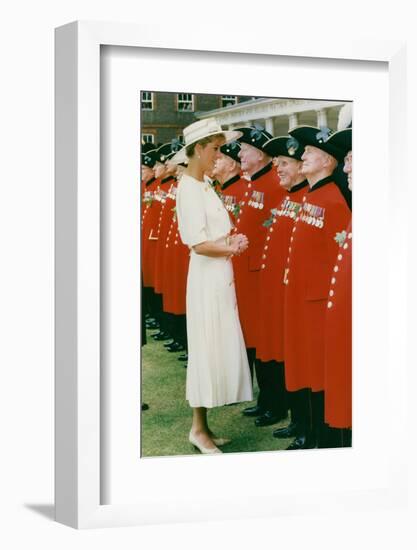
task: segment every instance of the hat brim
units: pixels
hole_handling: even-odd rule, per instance
[[[297,148],[292,155],[288,149],[286,144],[291,137],[289,136],[279,136],[273,138],[264,143],[263,149],[269,156],[273,157],[284,156],[289,158],[293,160],[301,161],[301,157],[304,151],[303,145],[299,144]]]
[[[334,157],[338,162],[343,159],[344,155],[343,152],[330,141],[330,137],[325,141],[317,141],[316,136],[320,129],[312,126],[303,125],[296,127],[289,131],[289,135],[293,136],[300,142],[303,147],[311,146],[321,150]]]
[[[328,141],[341,150],[345,156],[352,148],[352,128],[345,128],[347,129],[340,130],[331,135]]]
[[[188,162],[188,158],[186,154],[186,148],[194,143],[196,143],[208,137],[215,135],[223,135],[225,139],[225,144],[237,140],[242,134],[242,132],[232,130],[230,131],[214,132],[206,134],[205,136],[201,136],[194,140],[188,143],[170,159],[171,162],[177,164]]]

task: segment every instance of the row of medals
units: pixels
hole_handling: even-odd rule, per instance
[[[154,194],[154,199],[162,203],[163,204],[166,202],[167,194],[166,192],[160,189]]]
[[[145,191],[143,197],[143,202],[146,204],[148,204],[152,202],[153,198],[153,193],[150,191]]]
[[[300,203],[288,200],[286,200],[281,204],[281,209],[277,212],[277,216],[283,216],[288,217],[294,220],[301,206]]]
[[[253,191],[251,199],[248,202],[248,206],[250,206],[256,209],[261,209],[261,211],[264,207],[264,194],[263,192]]]
[[[225,195],[222,197],[225,208],[230,212],[233,212],[236,206],[237,201],[235,196]]]
[[[308,224],[319,228],[323,228],[324,224],[324,217],[325,209],[308,203],[303,203],[303,213],[300,217],[301,221]]]

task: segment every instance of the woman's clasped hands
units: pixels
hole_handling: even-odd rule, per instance
[[[248,248],[249,242],[245,234],[235,234],[230,237],[230,245],[232,249],[232,254],[235,255],[239,255],[245,251]]]

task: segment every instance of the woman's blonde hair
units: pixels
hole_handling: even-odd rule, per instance
[[[206,137],[187,146],[186,147],[186,154],[187,158],[190,158],[194,156],[195,148],[197,144],[199,144],[203,147],[215,140],[215,139],[222,138],[224,139],[224,134],[222,133],[217,133]]]

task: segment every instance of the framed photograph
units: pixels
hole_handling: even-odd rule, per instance
[[[167,522],[264,517],[312,510],[364,510],[404,506],[406,495],[406,460],[401,442],[405,434],[397,431],[398,444],[387,447],[383,442],[387,426],[405,427],[404,395],[406,391],[405,320],[405,297],[397,293],[399,279],[405,283],[405,260],[403,251],[396,244],[405,231],[399,182],[405,178],[401,136],[405,134],[405,44],[385,41],[288,41],[255,30],[250,43],[238,34],[220,33],[213,48],[211,36],[177,33],[161,40],[151,27],[105,23],[76,22],[56,29],[56,521],[78,528],[130,525]],[[196,455],[143,453],[141,406],[141,236],[140,142],[159,143],[155,124],[144,125],[145,117],[168,91],[175,94],[175,108],[186,113],[198,109],[198,95],[217,96],[226,102],[218,107],[230,111],[237,97],[249,97],[254,105],[261,98],[288,98],[326,102],[326,108],[353,101],[355,122],[353,129],[355,186],[353,216],[355,239],[353,262],[353,406],[354,439],[351,448],[302,450],[296,453],[278,452],[232,452],[209,458]],[[262,509],[252,507],[254,499],[266,503]]]

